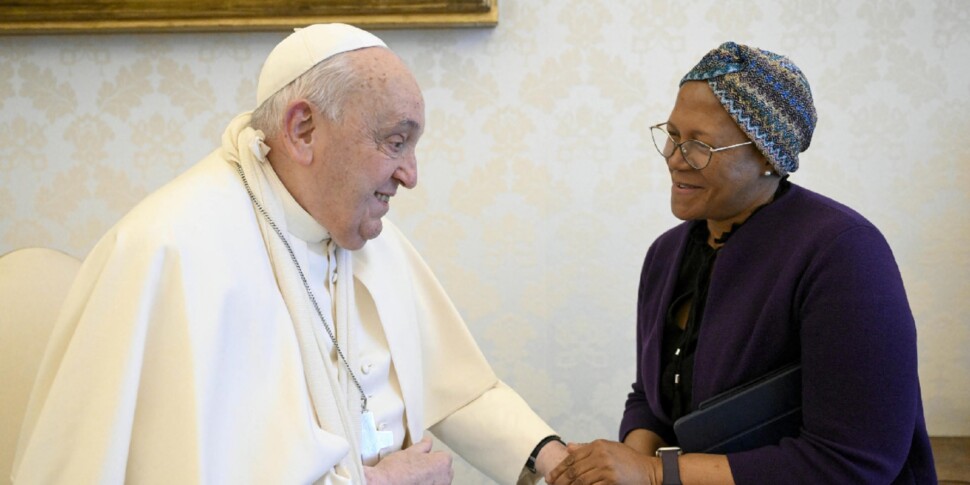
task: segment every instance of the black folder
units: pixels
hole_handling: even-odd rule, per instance
[[[724,454],[752,449],[779,443],[782,438],[797,436],[801,425],[801,368],[799,363],[788,365],[750,382],[724,392],[702,402],[696,410],[678,419],[674,424],[674,430],[681,448],[686,452],[694,452]]]

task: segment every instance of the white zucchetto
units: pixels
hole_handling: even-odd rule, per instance
[[[337,54],[369,47],[386,47],[385,43],[373,34],[347,24],[334,23],[330,24],[316,24],[297,29],[278,44],[269,54],[261,69],[257,89],[257,107],[263,104],[267,99],[317,64],[324,60]]]

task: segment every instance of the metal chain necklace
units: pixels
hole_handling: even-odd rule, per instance
[[[328,323],[321,310],[293,250],[282,232],[259,201],[255,197],[240,164],[236,163],[236,169],[241,178],[252,203],[263,216],[279,238],[287,250],[291,259],[298,273],[313,307],[320,319],[337,352],[359,392],[361,399],[361,413],[367,413],[367,397],[348,361],[338,344],[335,334]]]

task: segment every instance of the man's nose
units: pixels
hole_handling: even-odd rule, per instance
[[[417,165],[416,156],[412,150],[410,155],[405,158],[395,172],[394,177],[399,183],[408,189],[413,189],[417,184]]]

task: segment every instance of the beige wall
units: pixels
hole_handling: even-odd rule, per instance
[[[496,29],[390,31],[381,34],[415,71],[427,99],[428,129],[420,145],[420,187],[395,199],[392,216],[427,257],[498,371],[570,440],[614,437],[633,370],[635,296],[639,266],[649,242],[677,221],[668,212],[668,177],[649,140],[647,127],[667,117],[678,80],[707,50],[729,39],[787,54],[806,72],[814,89],[820,119],[814,142],[792,180],[855,207],[883,230],[896,254],[918,323],[921,379],[931,434],[970,435],[970,262],[968,209],[970,203],[970,2],[959,0],[712,2],[502,0],[500,24]],[[260,62],[283,33],[0,37],[0,253],[22,246],[51,246],[82,257],[106,229],[141,198],[214,148],[230,116],[251,106]],[[461,470],[459,484],[484,482],[476,474]]]

